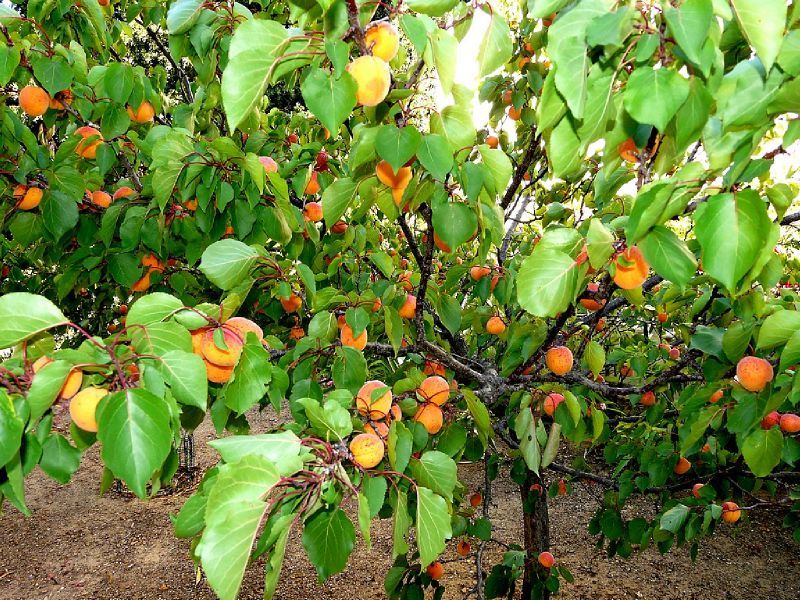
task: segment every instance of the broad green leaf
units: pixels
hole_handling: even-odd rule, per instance
[[[278,433],[239,435],[226,437],[209,441],[208,445],[217,451],[220,455],[221,459],[227,463],[237,463],[243,458],[250,455],[258,455],[279,467],[281,475],[290,474],[282,469],[285,463],[295,464],[294,459],[305,453],[304,449],[297,435],[289,431],[283,431]],[[296,465],[295,470],[301,468]]]
[[[453,159],[452,150],[446,139],[439,135],[433,134],[429,134],[422,137],[417,152],[417,158],[422,165],[427,170],[438,180],[443,181],[453,166]]]
[[[498,10],[490,10],[491,18],[489,27],[479,48],[477,58],[479,70],[478,76],[483,77],[497,70],[511,59],[513,48],[509,27],[506,21]]]
[[[325,128],[332,132],[338,131],[339,127],[350,115],[357,104],[356,93],[358,87],[354,78],[347,71],[338,78],[334,77],[332,73],[319,68],[312,68],[305,77],[301,86],[302,95],[307,107],[319,120]]]
[[[302,543],[310,560],[317,570],[320,582],[324,581],[334,574],[341,572],[345,567],[354,546],[355,538],[355,528],[345,512],[338,508],[319,511],[306,521],[302,537]]]
[[[358,521],[360,530],[368,551],[371,550],[370,523],[370,510],[368,498],[363,492],[359,492],[358,497]]]
[[[61,390],[72,367],[71,363],[61,360],[56,360],[42,367],[34,376],[28,392],[27,400],[30,408],[30,421],[35,423],[41,418],[57,399]]]
[[[688,97],[690,88],[689,81],[675,71],[664,68],[658,70],[644,67],[635,70],[628,80],[623,95],[624,107],[633,118],[640,123],[654,125],[660,132],[664,132],[669,122]]]
[[[405,3],[407,7],[415,12],[424,14],[433,17],[438,17],[443,15],[456,6],[459,2],[459,0],[407,0]]]
[[[672,533],[677,533],[679,529],[683,526],[690,512],[690,508],[680,503],[667,511],[661,516],[660,525],[661,528]]]
[[[422,138],[418,130],[412,126],[406,126],[400,129],[393,125],[384,125],[379,128],[375,141],[375,150],[381,158],[387,161],[395,172],[414,156],[420,144]]]
[[[600,269],[614,253],[614,234],[598,219],[594,218],[589,221],[589,227],[586,240],[587,244],[587,249],[590,265],[595,269]]]
[[[171,416],[167,403],[144,388],[132,388],[113,393],[103,399],[98,408],[98,439],[102,444],[101,456],[105,465],[139,497],[144,499],[147,491],[146,484],[165,461],[171,449],[172,433],[170,422]]]
[[[408,500],[406,492],[398,489],[395,494],[392,537],[392,557],[395,558],[399,556],[407,554],[409,548],[407,540],[407,536],[411,523],[411,518],[408,511]]]
[[[759,331],[757,346],[760,349],[769,349],[786,343],[793,334],[800,329],[800,312],[795,310],[778,310],[765,319]]]
[[[344,177],[338,179],[324,189],[322,196],[322,201],[323,213],[326,225],[330,227],[342,217],[355,198],[358,190],[358,184],[348,177]]]
[[[417,543],[420,555],[421,568],[424,569],[444,551],[446,542],[452,535],[450,517],[445,500],[426,487],[417,486],[417,504],[416,529]]]
[[[570,0],[527,0],[526,6],[528,11],[532,17],[541,19],[549,16],[554,13],[555,13],[565,6],[570,3]]]
[[[591,340],[587,345],[585,351],[586,360],[590,370],[594,374],[595,379],[605,366],[606,358],[606,354],[602,345],[595,340]]]
[[[696,271],[697,262],[694,256],[688,248],[685,242],[681,240],[669,229],[659,224],[651,230],[646,236],[639,241],[638,246],[642,251],[646,260],[658,275],[682,287],[686,285]]]
[[[547,441],[543,450],[541,460],[541,468],[547,468],[556,458],[558,451],[561,434],[561,425],[555,421],[551,426],[548,435]]]
[[[555,176],[563,179],[570,180],[577,178],[584,168],[583,156],[580,150],[581,146],[581,141],[577,134],[573,121],[569,116],[564,116],[552,131],[547,142],[548,157]]]
[[[541,463],[541,449],[536,434],[536,427],[531,410],[527,407],[520,410],[514,422],[514,428],[516,436],[519,441],[519,445],[522,456],[528,468],[532,471],[538,474]]]
[[[528,312],[539,317],[552,317],[568,308],[577,295],[577,284],[587,267],[577,265],[574,259],[564,252],[537,248],[522,264],[517,279],[517,295],[520,306]]]
[[[8,463],[13,457],[19,453],[24,426],[22,419],[16,413],[13,403],[4,390],[0,390],[0,467]]]
[[[739,25],[745,37],[753,48],[766,69],[770,70],[780,50],[786,25],[787,9],[787,2],[780,0],[730,0]]]
[[[60,310],[49,300],[45,297],[25,292],[13,292],[0,296],[0,349],[13,346],[46,330],[69,322]]]
[[[416,459],[411,462],[411,471],[417,484],[429,488],[436,493],[451,501],[453,492],[457,482],[457,466],[454,460],[444,453],[437,451],[425,451],[420,459]]]
[[[181,404],[189,406],[194,406],[204,411],[206,410],[208,391],[208,383],[205,365],[201,356],[193,353],[180,350],[173,350],[162,355],[156,363],[164,379],[169,386],[175,399]]]
[[[132,304],[126,318],[126,323],[129,327],[136,324],[141,325],[146,325],[164,320],[174,314],[183,307],[183,303],[178,299],[172,295],[161,292],[154,292],[141,297]]]
[[[507,155],[501,149],[492,149],[487,145],[481,144],[478,148],[483,164],[487,166],[494,179],[494,192],[501,195],[505,190],[511,180],[513,172],[513,166]]]
[[[451,250],[454,250],[474,236],[478,228],[478,219],[474,210],[464,203],[458,202],[446,202],[444,203],[434,203],[433,208],[433,223],[435,232]]]
[[[458,60],[458,41],[451,33],[444,29],[437,28],[429,34],[431,44],[433,59],[442,89],[448,95],[452,89],[456,73],[456,67]]]
[[[413,441],[413,437],[411,433],[408,429],[402,422],[396,420],[391,423],[389,434],[387,441],[387,451],[390,463],[393,469],[400,473],[404,472],[409,462],[411,456]]]
[[[56,434],[49,436],[42,446],[42,454],[39,465],[43,472],[56,481],[64,485],[69,482],[73,474],[80,466],[81,451],[77,448],[71,445],[64,436]]]
[[[686,0],[677,9],[667,3],[663,8],[664,15],[671,32],[679,46],[692,62],[699,65],[701,61],[701,50],[707,39],[713,15],[711,0]]]
[[[780,369],[783,370],[800,362],[800,329],[797,329],[790,337],[781,353],[780,362]]]
[[[248,334],[247,339],[238,362],[234,370],[233,376],[223,389],[225,405],[239,415],[243,414],[263,398],[272,379],[272,367],[270,363],[270,356],[268,352],[253,334]]]
[[[73,229],[78,222],[79,216],[79,211],[76,202],[65,194],[60,191],[54,191],[46,193],[41,203],[42,221],[46,230],[52,235],[54,241],[58,242],[65,234]]]
[[[173,321],[167,322],[156,322],[144,327],[132,328],[130,334],[132,347],[140,354],[149,354],[162,355],[173,350],[191,352],[192,348],[191,335],[184,327]]]
[[[231,289],[247,277],[251,269],[255,264],[259,254],[254,248],[234,239],[223,239],[208,246],[202,255],[199,268],[213,284],[224,290]]]
[[[203,0],[177,0],[170,5],[167,13],[166,20],[167,30],[170,35],[181,35],[187,33],[194,25],[197,21],[201,12],[204,8]]]
[[[362,352],[354,348],[344,346],[336,348],[335,353],[336,357],[332,369],[332,374],[336,388],[350,390],[351,393],[356,394],[365,381],[368,369],[367,362]],[[353,335],[357,336],[361,333],[354,333]],[[357,330],[353,327],[353,331]]]
[[[494,432],[489,413],[486,406],[472,391],[467,388],[463,388],[462,393],[467,404],[468,409],[478,430],[480,437],[485,447],[488,439],[494,436]]]
[[[783,447],[784,437],[779,429],[774,428],[766,430],[760,428],[755,430],[746,437],[741,447],[742,454],[748,466],[757,477],[763,477],[767,475],[780,463]]]
[[[340,441],[352,433],[353,427],[349,412],[337,401],[333,399],[326,401],[324,405],[312,398],[303,398],[297,402],[302,405],[314,431],[323,439],[329,441]]]

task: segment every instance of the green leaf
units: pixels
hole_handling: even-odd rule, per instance
[[[475,211],[466,204],[459,202],[445,202],[443,203],[434,203],[432,209],[433,214],[432,220],[436,234],[441,238],[450,249],[454,250],[467,241],[478,231],[478,219]]]
[[[28,392],[27,400],[30,408],[30,415],[29,420],[34,423],[38,421],[57,399],[61,390],[72,367],[71,363],[61,360],[56,360],[46,365],[35,374]]]
[[[401,473],[405,471],[410,459],[413,445],[413,435],[402,422],[395,420],[391,424],[387,441],[387,450],[390,463],[394,470]]]
[[[664,226],[658,225],[651,230],[638,244],[648,262],[658,275],[682,287],[686,285],[696,271],[697,262],[694,256],[688,248],[685,242],[681,240],[670,230]]]
[[[780,362],[780,369],[782,370],[794,365],[800,361],[800,330],[796,330],[789,339],[781,353]]]
[[[497,70],[510,60],[513,52],[513,47],[509,28],[507,23],[499,11],[490,10],[491,18],[489,27],[479,48],[477,58],[479,70],[478,77],[483,77]]]
[[[600,269],[614,253],[613,243],[615,239],[613,233],[598,219],[594,218],[589,221],[589,227],[586,240],[587,244],[587,249],[590,265],[595,269]]]
[[[257,339],[254,334],[248,334],[247,339],[238,362],[235,367],[233,375],[223,389],[225,405],[239,415],[243,414],[263,398],[272,379],[272,370],[269,353]]]
[[[358,183],[347,177],[343,177],[336,180],[330,185],[326,187],[322,194],[322,201],[323,213],[326,225],[330,227],[339,220],[346,211],[356,196],[358,187]]]
[[[417,158],[424,168],[429,171],[434,178],[443,181],[451,170],[453,166],[453,159],[452,150],[446,139],[439,135],[435,134],[429,134],[422,137],[416,154]]]
[[[392,558],[407,554],[409,548],[406,537],[408,533],[411,523],[411,519],[408,510],[408,500],[406,492],[398,489],[395,496],[393,521],[392,540]]]
[[[407,0],[405,4],[407,7],[415,12],[425,14],[434,17],[442,16],[456,6],[459,2],[459,0]]]
[[[329,72],[319,68],[311,68],[301,86],[302,95],[307,107],[319,120],[325,128],[332,132],[338,131],[339,127],[351,114],[357,103],[356,95],[358,86],[355,80],[349,73],[345,72],[338,79]]]
[[[156,362],[159,370],[169,386],[176,401],[184,405],[197,407],[204,412],[207,407],[208,383],[205,365],[201,356],[193,353],[180,350],[173,350],[162,355],[160,360]]]
[[[247,276],[254,265],[259,255],[254,248],[234,239],[225,239],[216,242],[207,247],[202,255],[199,268],[213,284],[224,290],[232,289]]]
[[[520,306],[528,312],[539,317],[552,317],[565,310],[575,299],[577,292],[577,284],[587,267],[579,267],[573,258],[562,251],[536,248],[529,258],[524,259],[517,278],[517,295]]]
[[[551,426],[545,446],[542,453],[541,462],[541,468],[547,468],[555,459],[557,455],[559,446],[561,430],[561,425],[555,421]]]
[[[467,403],[467,407],[477,428],[484,446],[486,446],[487,440],[493,436],[494,432],[488,410],[484,403],[468,388],[463,388],[462,393]]]
[[[686,0],[679,8],[675,8],[668,4],[663,7],[664,15],[671,32],[679,46],[690,60],[698,66],[701,62],[701,51],[703,46],[708,38],[709,30],[711,24],[713,13],[711,0]]]
[[[348,411],[341,403],[334,399],[327,400],[323,406],[313,398],[304,398],[297,401],[304,409],[314,432],[327,441],[341,441],[353,432],[352,420]]]
[[[570,0],[527,0],[527,9],[532,17],[541,19],[555,13],[565,6],[570,3]]]
[[[494,188],[493,193],[503,193],[511,180],[513,172],[513,166],[507,155],[501,149],[492,149],[487,145],[481,144],[478,148],[482,161],[488,168],[494,179]]]
[[[450,517],[445,500],[426,487],[417,486],[417,495],[416,535],[420,557],[421,569],[425,568],[431,563],[444,551],[446,542],[452,535]]]
[[[0,297],[0,349],[11,347],[48,329],[61,325],[66,325],[69,321],[55,305],[45,297],[25,292],[11,292]]]
[[[372,550],[371,549],[370,524],[370,510],[368,498],[363,492],[359,492],[358,497],[358,520],[361,533],[368,551]]]
[[[520,409],[514,422],[514,429],[518,440],[521,453],[524,460],[528,468],[532,471],[538,474],[541,463],[541,449],[536,434],[536,427],[531,410],[527,407]]]
[[[59,55],[48,56],[43,53],[31,53],[30,57],[30,61],[33,67],[33,72],[37,80],[52,97],[62,90],[68,90],[73,80],[73,72],[65,58]]]
[[[575,179],[583,170],[583,155],[580,149],[581,143],[572,120],[569,116],[564,116],[552,131],[547,142],[548,157],[555,176],[567,180]]]
[[[4,390],[0,390],[0,467],[6,465],[13,457],[19,453],[24,427],[24,423],[16,413],[14,406],[11,400]]]
[[[43,472],[56,481],[62,484],[67,484],[70,480],[72,475],[80,466],[81,451],[77,448],[71,445],[67,439],[61,435],[50,435],[42,446],[42,454],[39,465]]]
[[[428,34],[431,42],[433,60],[443,92],[448,95],[451,92],[456,74],[456,70],[458,50],[458,41],[451,33],[444,29],[437,28]]]
[[[800,312],[793,310],[778,310],[765,319],[759,331],[757,345],[758,349],[769,349],[786,343],[793,334],[800,329]]]
[[[9,46],[5,45],[0,48],[0,85],[7,85],[20,62],[21,56],[19,48],[16,46]]]
[[[395,172],[414,156],[420,144],[422,138],[418,130],[412,126],[406,126],[401,129],[391,125],[384,125],[379,128],[375,141],[375,149],[380,157],[388,162]]]
[[[587,345],[585,350],[585,354],[588,366],[596,378],[605,366],[606,358],[606,354],[602,345],[595,340],[591,340]]]
[[[753,48],[767,71],[771,69],[780,50],[786,25],[787,9],[787,3],[781,0],[730,0],[741,30],[745,37]]]
[[[145,327],[131,328],[131,345],[139,354],[154,354],[160,356],[174,350],[190,352],[193,348],[190,334],[184,327],[173,321],[152,323]]]
[[[690,508],[682,504],[678,504],[667,511],[661,516],[660,523],[661,528],[672,533],[677,533],[680,528],[682,527],[690,513]]]
[[[457,466],[454,460],[444,453],[437,451],[426,451],[420,459],[411,461],[411,470],[414,478],[418,484],[428,488],[452,502],[452,496],[457,480]]]
[[[341,572],[345,567],[354,546],[355,538],[355,528],[345,512],[338,508],[319,511],[306,521],[302,537],[302,543],[310,560],[317,570],[320,582],[324,581],[334,574]]]
[[[187,33],[194,25],[198,19],[200,14],[204,8],[204,4],[203,0],[177,0],[170,5],[167,13],[166,20],[167,30],[170,35],[179,35]]]
[[[765,430],[760,428],[755,430],[746,437],[741,447],[742,454],[746,462],[756,477],[763,477],[767,475],[780,463],[783,447],[784,437],[780,430],[775,428]]]
[[[733,194],[721,194],[710,199],[696,210],[694,216],[696,237],[702,249],[703,270],[724,286],[730,291],[734,291],[738,282],[746,275],[755,262],[768,236],[771,224],[765,204],[756,193],[750,190],[746,190]]]
[[[355,395],[365,381],[368,367],[366,360],[362,352],[353,348],[344,346],[336,348],[332,374],[336,388],[349,390]],[[358,332],[353,335],[360,335]]]
[[[183,307],[183,303],[178,299],[170,294],[159,292],[154,292],[141,297],[132,304],[126,318],[126,324],[129,328],[132,325],[148,325],[152,323],[162,321],[174,314]]]
[[[166,402],[143,388],[135,388],[112,393],[103,399],[98,408],[98,439],[102,444],[101,456],[105,465],[139,497],[143,499],[146,495],[146,484],[154,474],[163,464],[171,450],[172,432],[170,424],[170,412]]]
[[[624,108],[638,123],[654,125],[660,132],[664,132],[669,122],[688,97],[690,88],[689,81],[673,70],[664,69],[638,68],[631,75],[626,85],[623,95]]]
[[[65,234],[73,229],[78,222],[79,212],[76,202],[58,190],[46,194],[41,204],[42,220],[45,228],[52,236],[54,241],[58,242]]]

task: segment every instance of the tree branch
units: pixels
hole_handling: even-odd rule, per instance
[[[526,173],[537,155],[538,145],[540,138],[536,134],[535,127],[531,127],[531,141],[522,159],[518,165],[511,182],[505,193],[500,206],[505,210],[510,204],[523,179],[524,174]]]

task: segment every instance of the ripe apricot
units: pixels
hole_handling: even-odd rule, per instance
[[[781,423],[782,415],[776,411],[772,411],[762,418],[760,425],[763,430],[768,430]]]
[[[544,551],[539,554],[538,559],[539,564],[543,567],[548,569],[552,567],[555,563],[555,559],[552,553],[548,552],[549,551]]]
[[[438,581],[442,577],[444,573],[444,566],[439,562],[437,561],[432,563],[427,567],[426,571],[429,576],[434,580]]]
[[[471,548],[470,544],[465,540],[459,540],[457,544],[456,550],[459,556],[465,557],[469,555]]]
[[[731,501],[727,501],[722,504],[723,511],[722,516],[723,521],[732,524],[738,521],[741,517],[741,511],[736,503]]]
[[[442,252],[449,253],[451,252],[451,248],[440,238],[435,231],[433,235],[434,242],[437,248],[439,248]]]
[[[262,166],[267,173],[278,173],[278,165],[276,161],[272,158],[267,156],[259,156],[258,159]]]
[[[716,391],[710,396],[709,401],[711,403],[717,403],[723,397],[724,393],[725,392],[721,389]]]
[[[561,376],[567,373],[572,369],[573,363],[573,355],[570,349],[565,346],[557,346],[547,350],[545,357],[545,361],[548,368],[555,374]]]
[[[150,279],[151,272],[164,272],[164,264],[152,253],[143,256],[141,260],[142,265],[146,267],[146,271],[142,278],[133,285],[131,289],[134,292],[142,292],[148,290],[151,284]]]
[[[42,356],[33,362],[32,366],[32,370],[34,374],[41,370],[45,366],[53,362],[53,360],[46,356]]]
[[[402,411],[398,404],[392,404],[389,415],[387,415],[387,419],[395,420],[399,421],[402,420]]]
[[[92,386],[85,389],[77,393],[70,402],[69,409],[70,415],[72,420],[76,426],[85,431],[92,432],[97,432],[98,428],[96,417],[96,410],[99,403],[108,393],[108,390]]]
[[[365,328],[358,337],[354,337],[352,328],[346,323],[340,327],[340,340],[342,345],[354,348],[360,351],[365,349],[368,339],[367,332]]]
[[[650,407],[656,404],[656,398],[654,392],[650,391],[646,391],[640,398],[639,403],[644,406]]]
[[[411,180],[412,176],[412,171],[410,167],[405,166],[401,167],[395,172],[390,164],[386,160],[381,160],[376,167],[376,174],[380,182],[391,188],[394,202],[398,207],[401,205],[404,192]]]
[[[750,356],[746,356],[739,360],[736,369],[736,377],[740,384],[747,390],[753,392],[759,392],[764,389],[767,383],[772,381],[774,374],[772,365],[766,360],[758,357]]]
[[[264,336],[262,328],[257,324],[251,320],[244,317],[233,317],[224,322],[223,327],[233,331],[240,336],[243,342],[245,341],[247,332],[251,332],[255,334],[259,341],[263,341]]]
[[[700,490],[705,486],[701,483],[697,483],[693,485],[692,489],[692,493],[695,498],[700,498],[701,496]]]
[[[220,328],[208,329],[203,336],[201,349],[204,358],[211,363],[218,366],[227,367],[232,367],[237,363],[242,352],[243,342],[239,334],[231,329],[226,329],[224,326]],[[221,331],[225,344],[227,348],[218,347],[215,341],[216,331]]]
[[[91,199],[92,203],[99,207],[106,208],[111,205],[112,199],[111,195],[106,192],[99,190],[92,192]]]
[[[381,298],[376,298],[373,303],[371,307],[371,312],[377,312],[381,309],[382,305],[382,301]]]
[[[290,294],[290,296],[283,298],[278,298],[285,312],[290,313],[295,312],[301,307],[302,303],[302,299],[298,295],[294,294]]]
[[[365,55],[355,59],[347,66],[347,70],[357,83],[357,91],[356,95],[358,104],[369,107],[378,105],[386,98],[391,84],[391,72],[387,62],[376,56]]]
[[[373,22],[367,28],[365,32],[364,39],[367,46],[371,51],[372,55],[381,59],[388,63],[396,56],[399,48],[399,35],[397,30],[391,23],[385,22]]]
[[[318,179],[317,173],[314,170],[311,174],[307,184],[304,191],[305,195],[315,195],[319,192],[321,188]],[[319,211],[320,217],[313,220],[321,220],[321,205],[319,205]],[[304,215],[305,217],[305,210]]]
[[[348,230],[348,225],[345,221],[339,220],[331,227],[331,232],[338,235],[344,234]]]
[[[321,203],[317,202],[310,202],[305,205],[303,212],[304,220],[312,222],[320,222],[323,218],[323,211]]]
[[[50,105],[50,95],[43,89],[34,85],[30,85],[23,88],[19,94],[19,106],[27,115],[35,117],[43,115],[48,109]]]
[[[543,404],[543,409],[546,414],[550,416],[553,416],[559,404],[564,401],[564,396],[559,393],[552,392],[544,399]]]
[[[668,354],[671,359],[676,360],[679,358],[681,353],[679,348],[675,347],[673,347],[669,349]]]
[[[385,451],[385,447],[383,442],[379,436],[369,433],[362,433],[355,436],[351,441],[349,447],[354,463],[362,468],[369,469],[374,467],[382,461]]]
[[[501,99],[504,105],[511,105],[513,101],[513,90],[509,89],[505,90],[501,96]]]
[[[416,311],[416,297],[411,294],[407,294],[406,298],[402,306],[398,312],[399,316],[406,319],[410,319],[414,318]]]
[[[680,458],[677,464],[673,469],[674,473],[678,475],[682,475],[688,472],[691,468],[691,462],[684,457],[680,457]]]
[[[186,201],[183,205],[183,208],[190,212],[193,212],[197,210],[198,206],[198,202],[196,198],[195,199],[191,199]]]
[[[469,501],[471,508],[477,508],[482,504],[483,500],[482,496],[480,492],[475,492],[470,496]]]
[[[21,196],[16,206],[19,210],[31,210],[37,207],[40,203],[43,196],[43,190],[36,187],[30,187],[24,188],[23,185],[24,192]],[[15,191],[15,197],[17,194],[15,189]]]
[[[127,186],[122,186],[114,192],[112,199],[116,201],[121,198],[132,196],[136,194],[135,190]]]
[[[600,318],[597,322],[595,326],[595,330],[598,332],[602,332],[605,328],[606,324],[606,322],[604,318]]]
[[[65,110],[65,105],[71,105],[73,101],[73,95],[71,90],[67,89],[57,93],[55,96],[51,98],[49,106],[50,109],[61,111]]]
[[[491,268],[484,266],[476,266],[471,267],[470,272],[470,277],[475,281],[480,281],[483,277],[488,276],[491,272]]]
[[[780,427],[783,432],[792,434],[800,431],[800,416],[792,413],[786,413],[781,416],[780,421]]]
[[[77,145],[75,149],[76,153],[83,158],[90,159],[95,159],[98,147],[103,143],[103,137],[97,129],[89,126],[84,126],[75,130],[74,135],[78,135],[83,138]],[[87,141],[90,137],[92,141]]]
[[[402,272],[398,277],[398,282],[401,288],[407,291],[411,291],[414,287],[411,281],[411,272]]]
[[[234,366],[222,366],[214,364],[204,358],[203,361],[205,365],[207,374],[207,378],[210,382],[222,384],[228,382],[232,375],[234,370]]]
[[[145,100],[138,107],[135,112],[130,105],[126,107],[126,111],[130,119],[134,122],[140,124],[146,123],[152,121],[155,114],[155,110],[151,103]]]
[[[73,368],[70,371],[59,393],[60,398],[64,399],[68,399],[76,395],[81,388],[83,377],[82,370]]]
[[[509,106],[508,111],[508,116],[513,120],[517,121],[521,118],[522,110],[513,106]]]
[[[378,421],[373,421],[364,425],[363,430],[366,433],[374,434],[383,439],[387,437],[389,432],[389,427],[386,422]]]
[[[437,375],[427,377],[422,383],[417,390],[417,395],[424,401],[434,403],[440,407],[448,401],[450,393],[450,386],[446,379]]]
[[[566,484],[564,480],[560,479],[558,483],[558,495],[567,495],[568,492]]]
[[[659,312],[657,316],[657,318],[660,323],[664,323],[668,320],[668,316],[667,313],[663,312]]]
[[[426,359],[423,371],[424,375],[436,375],[444,377],[446,372],[444,366],[437,362],[433,360]]]
[[[639,162],[640,152],[632,138],[628,138],[618,146],[617,151],[620,157],[624,160],[631,163],[635,163]]]
[[[492,316],[487,322],[486,327],[487,333],[494,335],[498,335],[504,332],[506,328],[506,325],[500,316]]]
[[[290,339],[294,340],[298,340],[303,338],[305,334],[304,329],[300,326],[293,326],[290,331]]]
[[[491,135],[486,137],[485,141],[488,146],[493,149],[497,148],[499,144],[499,139],[497,136]]]
[[[635,246],[630,246],[616,256],[615,261],[616,270],[614,276],[614,281],[621,289],[630,290],[640,287],[644,282],[647,277],[649,266],[645,260],[640,250]]]
[[[443,414],[441,409],[436,404],[430,403],[426,403],[420,406],[413,418],[413,420],[422,424],[431,436],[432,435],[438,433],[441,429],[443,425]]]
[[[369,380],[359,390],[356,397],[356,406],[359,413],[363,416],[368,416],[373,420],[378,420],[383,418],[390,412],[392,404],[392,394],[391,390],[384,382],[377,380]],[[384,390],[379,393],[378,390]]]

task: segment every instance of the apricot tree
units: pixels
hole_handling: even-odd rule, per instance
[[[417,598],[427,586],[441,598],[444,549],[475,560],[475,597],[544,598],[573,576],[549,550],[548,505],[583,480],[607,489],[590,526],[611,556],[690,543],[694,557],[702,537],[763,507],[784,506],[785,523],[800,540],[798,495],[800,315],[796,293],[795,174],[791,150],[800,134],[800,38],[797,6],[776,0],[686,0],[682,3],[532,0],[517,6],[452,0],[255,2],[59,0],[0,5],[0,196],[3,200],[0,347],[10,349],[0,368],[0,498],[27,515],[24,480],[37,466],[56,481],[68,482],[88,448],[99,443],[106,490],[116,478],[142,498],[169,484],[179,465],[180,438],[209,417],[220,437],[210,444],[220,457],[174,520],[176,536],[192,539],[190,555],[220,598],[236,597],[248,561],[263,560],[266,598],[276,590],[289,535],[297,529],[321,580],[344,569],[359,530],[369,546],[371,519],[392,519],[393,564],[384,583],[390,598]],[[491,566],[483,550],[492,545],[491,482],[505,464],[520,489],[524,536]],[[486,481],[479,492],[459,482],[457,460],[482,462]],[[250,435],[247,416],[256,408],[276,411],[277,430]],[[625,503],[642,493],[655,498],[657,513],[631,518]],[[470,51],[476,56],[477,90],[465,85],[457,69]],[[476,113],[486,109],[489,121],[475,127]]]

